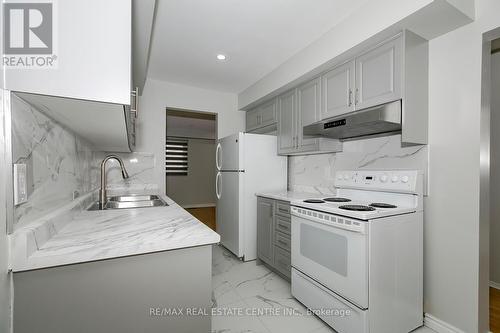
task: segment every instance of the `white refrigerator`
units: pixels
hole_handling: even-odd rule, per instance
[[[216,223],[216,231],[221,237],[221,242],[223,246],[245,261],[257,259],[257,203],[256,192],[287,191],[287,157],[277,155],[277,136],[243,133],[238,133],[219,140],[216,149],[216,164],[217,168],[216,183],[217,206]]]

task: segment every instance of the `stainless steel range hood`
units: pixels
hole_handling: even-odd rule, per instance
[[[400,132],[402,127],[402,107],[401,100],[370,108],[339,116],[326,119],[304,127],[303,130],[304,137],[325,137],[339,139],[340,140],[387,133]]]

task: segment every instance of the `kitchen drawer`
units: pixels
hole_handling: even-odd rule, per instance
[[[330,309],[340,311],[337,313],[317,313],[319,317],[338,332],[345,332],[368,333],[368,311],[360,309],[341,298],[337,295],[295,269],[292,270],[292,295],[310,309]]]
[[[278,246],[283,249],[289,252],[291,251],[291,239],[290,235],[288,235],[278,231],[279,232],[275,232],[275,243],[274,241],[275,246]]]
[[[285,217],[290,217],[290,205],[289,203],[277,201],[276,204],[276,214]]]
[[[274,263],[274,268],[279,272],[286,276],[286,277],[291,278],[291,254],[277,246],[275,246],[274,251],[275,258]]]
[[[291,219],[289,218],[284,218],[280,216],[276,216],[275,223],[275,230],[286,234],[289,235],[291,235]]]

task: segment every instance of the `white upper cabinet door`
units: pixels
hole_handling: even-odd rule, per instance
[[[284,154],[292,152],[296,150],[296,93],[295,89],[291,91],[286,93],[279,97],[279,109],[278,132],[278,154]]]
[[[259,108],[257,108],[246,112],[246,130],[247,132],[255,129],[259,127],[260,127],[260,123],[261,115]]]
[[[260,126],[266,126],[272,124],[274,124],[277,120],[276,113],[276,99],[272,99],[272,100],[268,102],[263,104],[260,108],[261,122]]]
[[[353,60],[337,67],[323,75],[322,79],[323,83],[323,103],[321,113],[321,120],[340,115],[354,111],[354,97],[355,65]]]
[[[132,5],[131,0],[101,0],[67,1],[54,1],[53,50],[53,55],[57,57],[57,68],[29,69],[22,69],[10,68],[5,70],[6,86],[8,90],[38,94],[126,105],[131,105],[132,49]]]
[[[402,97],[402,38],[396,38],[362,55],[356,59],[356,90],[355,95],[356,109],[363,109],[399,99]]]
[[[301,150],[317,149],[317,139],[313,138],[309,138],[307,139],[303,138],[303,127],[311,124],[319,120],[320,115],[321,93],[321,78],[317,78],[301,86],[297,90],[297,98],[298,108],[297,113],[298,117],[297,122],[297,133],[299,148]]]

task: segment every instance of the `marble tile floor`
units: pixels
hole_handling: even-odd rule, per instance
[[[290,283],[263,265],[259,265],[254,261],[243,263],[222,246],[216,244],[213,248],[213,292],[212,296],[216,315],[212,316],[212,333],[319,333],[336,332],[317,317],[307,314],[306,308],[291,296]],[[435,333],[427,328],[420,328],[412,333]]]

